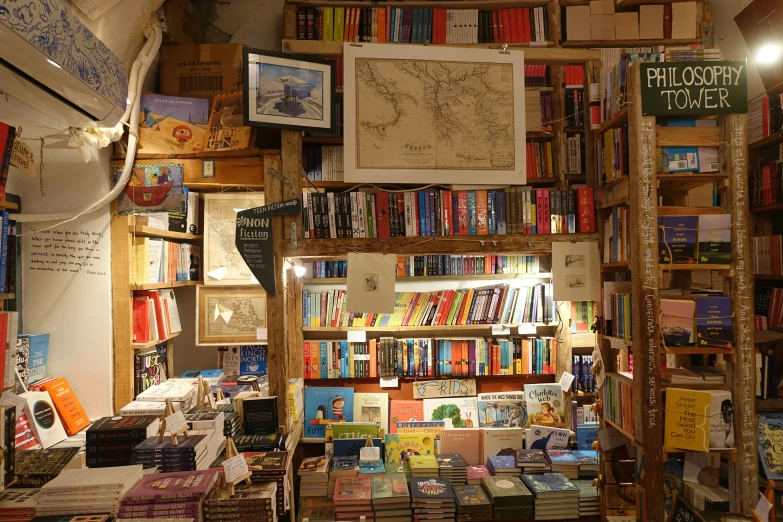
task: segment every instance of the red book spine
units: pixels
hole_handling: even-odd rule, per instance
[[[517,8],[513,8],[508,10],[509,11],[510,25],[510,42],[520,42],[519,35],[521,29],[517,23]]]
[[[525,36],[524,13],[524,8],[515,8],[514,11],[516,17],[516,21],[518,30],[518,37],[517,42],[526,42]]]
[[[459,235],[463,236],[468,235],[468,225],[467,202],[467,195],[466,191],[458,191],[458,203],[459,207],[458,210],[459,214],[458,218],[459,228]]]
[[[530,22],[530,8],[523,8],[522,13],[522,19],[524,31],[524,41],[528,42],[532,41],[531,27]]]
[[[501,35],[499,31],[499,13],[496,9],[491,12],[492,22],[492,26],[493,42],[501,42]]]
[[[545,223],[544,226],[546,233],[550,234],[554,232],[551,229],[551,212],[550,195],[551,191],[547,189],[543,189],[543,202],[544,206],[543,215]]]
[[[578,205],[577,209],[578,215],[578,232],[584,233],[591,232],[595,232],[595,211],[594,204],[593,189],[588,187],[577,189],[577,197]]]
[[[305,340],[303,350],[303,378],[307,379],[311,378],[310,366],[311,362],[310,349],[310,342]]]
[[[510,33],[511,33],[511,26],[510,22],[509,9],[501,9],[502,19],[500,26],[502,31],[502,43],[511,43],[512,41]]]
[[[320,313],[319,326],[327,326],[326,321],[326,313],[327,301],[328,297],[326,292],[321,292],[321,306]]]
[[[378,231],[377,229],[378,237],[387,238],[391,236],[390,230],[389,207],[389,203],[387,195],[385,192],[376,192],[376,211]]]

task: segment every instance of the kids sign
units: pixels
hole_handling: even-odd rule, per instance
[[[747,67],[745,61],[706,61],[699,62],[641,63],[641,80],[642,110],[644,115],[713,114],[747,113]]]

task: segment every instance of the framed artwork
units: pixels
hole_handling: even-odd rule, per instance
[[[237,192],[235,193],[208,193],[204,195],[204,233],[203,270],[205,285],[245,285],[258,284],[236,247],[235,242],[237,213],[243,210],[264,206],[264,195],[260,192]]]
[[[331,61],[315,58],[311,56],[245,48],[244,57],[244,97],[245,101],[244,114],[244,125],[279,128],[294,130],[331,130],[334,122],[333,116],[335,76],[335,64]]]
[[[196,330],[197,334],[196,345],[244,345],[257,344],[257,329],[266,327],[267,295],[261,287],[214,287],[198,286],[196,291],[197,299]]]
[[[521,51],[503,52],[499,50],[370,44],[355,46],[345,43],[343,47],[345,84],[344,95],[344,177],[346,182],[369,183],[377,182],[467,184],[481,183],[519,185],[526,184],[524,57]]]
[[[600,273],[599,252],[597,242],[552,242],[552,265],[553,299],[557,301],[600,301]]]

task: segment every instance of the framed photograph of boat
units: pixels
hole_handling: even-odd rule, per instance
[[[334,119],[333,115],[335,75],[335,64],[331,61],[310,56],[246,48],[244,54],[244,125],[279,128],[294,130],[332,130]]]
[[[172,163],[162,163],[160,164],[144,164],[134,165],[130,179],[125,188],[118,197],[118,208],[117,213],[121,215],[154,213],[159,212],[185,212],[186,200],[183,183],[183,166]],[[117,182],[122,172],[122,167],[115,167],[113,174],[113,184]]]

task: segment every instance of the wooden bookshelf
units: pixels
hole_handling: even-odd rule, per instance
[[[633,434],[632,434],[623,428],[617,423],[607,418],[604,418],[604,422],[617,430],[630,440],[633,441],[635,440]]]
[[[0,294],[0,301],[9,300],[15,299],[16,297],[15,293],[6,293],[4,294]]]
[[[455,9],[495,9],[515,7],[538,7],[547,6],[551,0],[455,0],[438,0],[434,2],[430,0],[401,0],[385,1],[374,2],[372,6],[383,7],[387,6],[398,7],[437,7]],[[288,0],[287,5],[318,6],[332,6],[337,5],[343,7],[367,7],[367,3],[360,0],[335,1],[331,0]]]
[[[141,284],[137,284],[131,285],[133,290],[150,290],[172,288],[178,288],[190,286],[195,286],[202,285],[205,283],[202,281],[176,281],[172,282],[149,283]]]
[[[530,326],[539,327],[557,327],[557,322],[550,323],[526,323],[506,325],[479,324],[469,325],[433,325],[415,326],[386,326],[344,327],[301,327],[302,332],[306,334],[315,333],[341,333],[353,331],[379,332],[392,333],[400,333],[404,335],[426,332],[449,332],[465,334],[467,332],[487,333],[491,330],[493,326],[507,326],[513,329]]]
[[[774,204],[768,205],[752,208],[751,208],[750,212],[756,214],[768,212],[775,212],[783,210],[783,203],[778,203]]]
[[[175,232],[159,229],[153,227],[141,225],[136,225],[130,224],[129,228],[132,234],[139,237],[161,238],[163,239],[179,241],[198,241],[203,240],[203,235],[196,235],[187,233]]]
[[[532,280],[551,279],[552,273],[536,273],[534,274],[485,274],[426,276],[396,277],[396,282],[417,283],[435,283],[443,281],[461,281],[482,280],[497,281],[520,280]],[[342,285],[346,284],[346,278],[304,278],[300,281],[306,286],[317,285]]]
[[[687,45],[701,43],[701,39],[652,39],[650,40],[596,40],[574,41],[564,41],[561,45],[565,48],[616,48],[635,47],[642,46],[646,47],[655,46],[685,46]]]
[[[147,343],[132,343],[133,349],[136,350],[143,350],[151,348],[156,346],[162,343],[166,343],[179,336],[182,332],[177,332],[164,339],[160,339],[155,341],[151,341]]]
[[[0,200],[0,209],[7,210],[18,210],[18,204],[5,200]]]
[[[771,145],[775,145],[783,142],[783,131],[779,131],[768,136],[762,139],[749,144],[748,146],[749,150],[755,150],[763,148]]]

